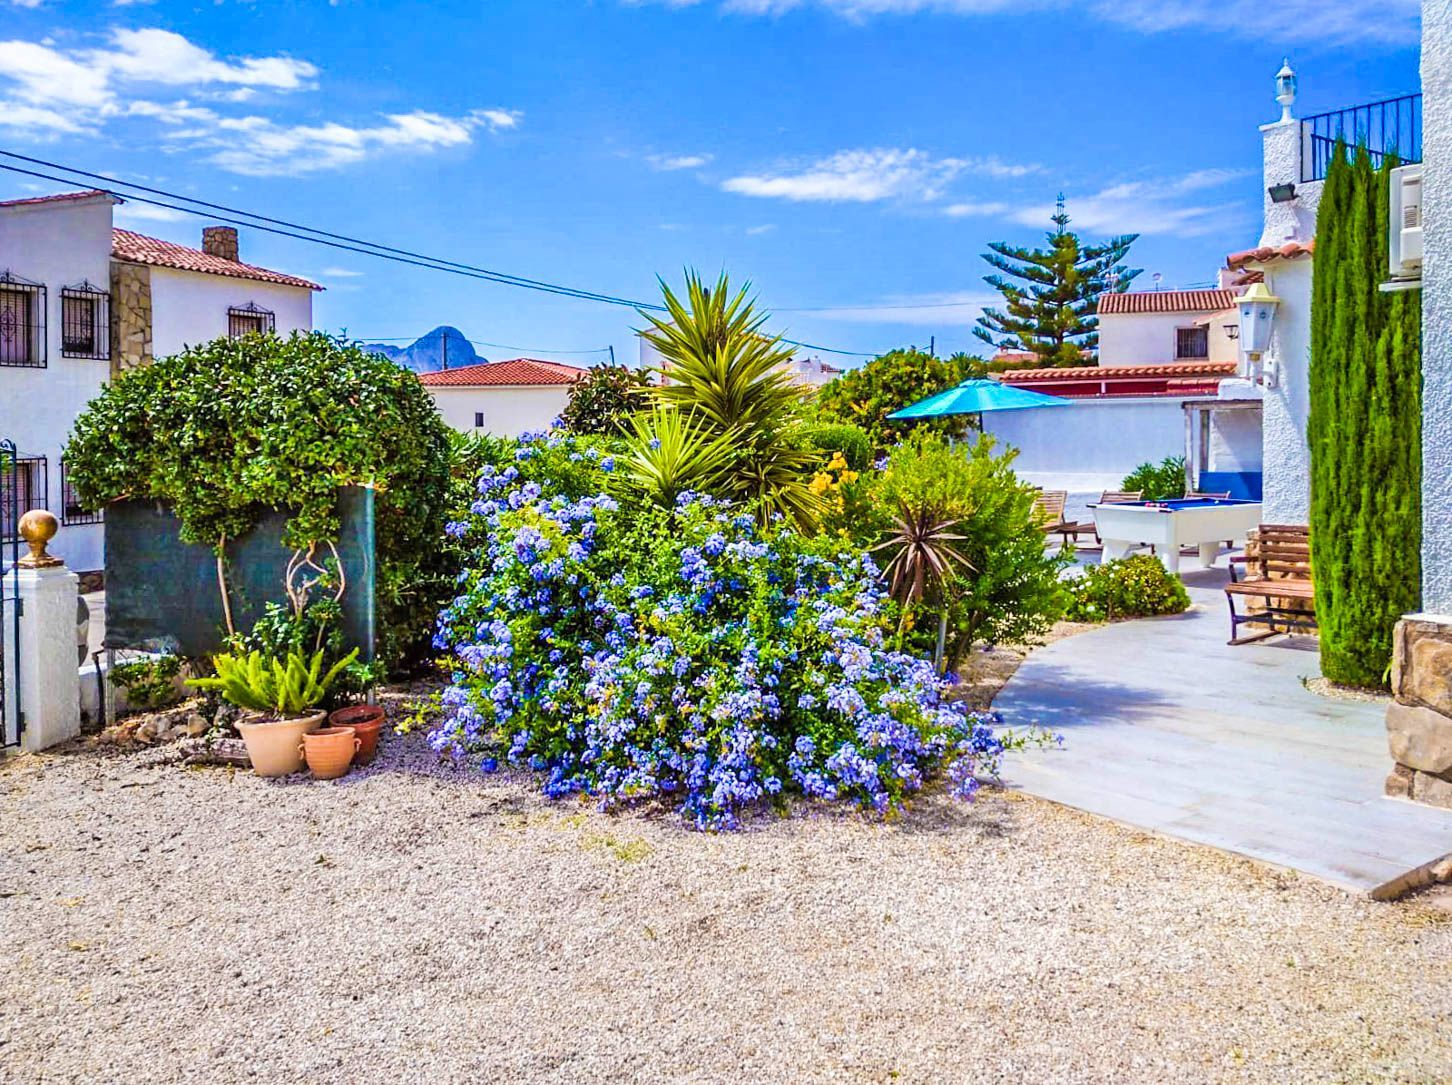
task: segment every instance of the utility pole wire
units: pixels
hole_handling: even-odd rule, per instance
[[[651,311],[666,312],[664,306],[508,274],[327,231],[215,203],[54,162],[0,149],[0,155],[114,185],[121,189],[103,189],[108,195],[201,217],[212,217],[231,224],[385,260],[558,295]],[[874,357],[874,353],[844,350],[782,337],[781,341],[800,348],[853,357]],[[0,169],[68,185],[81,182],[0,162]],[[132,189],[196,206],[189,207],[133,194]],[[202,216],[196,207],[204,207],[222,214]]]

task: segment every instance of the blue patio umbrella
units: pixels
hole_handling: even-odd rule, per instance
[[[894,420],[913,420],[998,411],[1070,405],[1068,399],[1022,389],[987,379],[970,379],[953,388],[891,413],[887,417]]]

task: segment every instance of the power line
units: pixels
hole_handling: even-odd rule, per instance
[[[116,197],[187,214],[215,218],[225,222],[339,250],[476,279],[573,298],[657,312],[665,311],[665,306],[514,275],[315,228],[85,170],[51,161],[0,149],[1,156],[117,186],[101,190]],[[0,169],[67,185],[81,183],[69,177],[61,177],[0,162]],[[784,338],[783,342],[800,348],[853,357],[873,357],[872,353],[845,350]],[[137,195],[133,190],[166,197],[166,201]],[[220,213],[202,216],[197,207]]]

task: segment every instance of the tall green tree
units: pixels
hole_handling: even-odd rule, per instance
[[[984,277],[1004,298],[1004,309],[985,309],[973,332],[983,341],[1003,350],[1033,352],[1041,365],[1062,367],[1091,364],[1089,356],[1098,346],[1098,298],[1105,292],[1124,292],[1143,269],[1129,269],[1123,262],[1138,234],[1117,236],[1097,245],[1085,245],[1077,233],[1068,229],[1070,221],[1061,195],[1051,229],[1046,235],[1048,248],[1030,249],[999,242],[992,242],[982,259],[1002,273]]]
[[[1351,155],[1341,146],[1331,160],[1319,208],[1312,294],[1308,440],[1311,456],[1311,541],[1323,674],[1334,681],[1361,686],[1382,685],[1391,656],[1393,627],[1401,616],[1419,604],[1421,512],[1420,296],[1414,292],[1386,293],[1379,290],[1387,268],[1389,159],[1378,172],[1364,146]]]
[[[985,375],[987,366],[979,359],[960,353],[944,359],[911,346],[878,356],[857,369],[847,371],[824,386],[817,394],[817,414],[824,421],[854,424],[863,428],[877,451],[887,450],[913,428],[927,428],[956,436],[966,425],[963,417],[904,423],[888,420],[888,414],[956,386],[964,380]]]

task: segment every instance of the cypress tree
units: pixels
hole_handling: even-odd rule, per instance
[[[1387,273],[1389,158],[1378,172],[1364,146],[1350,156],[1340,147],[1330,163],[1319,208],[1312,299],[1310,379],[1311,537],[1323,674],[1334,681],[1363,687],[1384,684],[1395,622],[1418,604],[1420,577],[1420,303],[1416,294],[1385,294],[1378,289]]]

